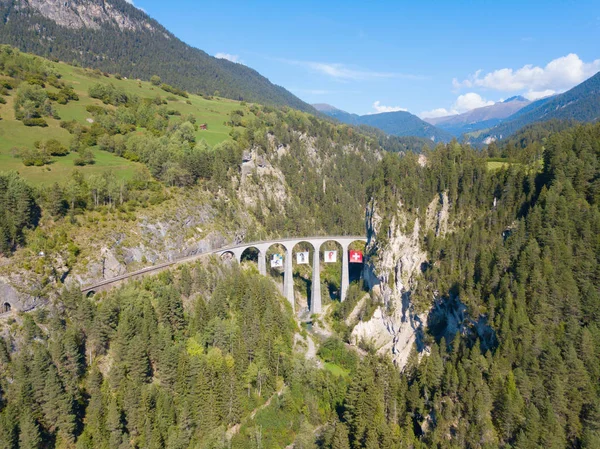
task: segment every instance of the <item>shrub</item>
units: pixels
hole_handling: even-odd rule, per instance
[[[44,149],[21,149],[19,152],[19,156],[21,157],[22,161],[25,166],[42,166],[49,163],[51,159],[49,155]]]
[[[79,166],[91,165],[95,163],[94,156],[93,152],[88,148],[84,150],[79,152],[79,156],[74,160],[74,165]]]
[[[54,139],[50,139],[40,148],[44,148],[48,153],[53,156],[66,156],[69,152],[68,148],[61,144],[58,140]]]
[[[46,121],[42,118],[27,118],[22,120],[25,126],[32,126],[47,127],[48,125]]]

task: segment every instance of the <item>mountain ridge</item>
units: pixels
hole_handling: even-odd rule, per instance
[[[545,97],[530,104],[518,111],[503,122],[495,126],[488,131],[480,134],[477,138],[471,140],[475,143],[486,143],[508,137],[523,127],[532,123],[546,121],[554,119],[563,120],[572,120],[584,122],[594,122],[600,120],[600,71],[594,75],[566,92],[550,97]]]
[[[492,105],[476,108],[460,114],[447,116],[436,118],[423,118],[424,121],[447,131],[458,137],[462,134],[488,128],[495,126],[505,119],[511,116],[523,108],[532,103],[521,96],[514,96],[502,102],[498,102]]]
[[[407,137],[409,136],[429,139],[435,142],[441,141],[446,142],[450,141],[453,137],[451,134],[424,121],[415,115],[405,111],[397,111],[360,115],[346,112],[328,104],[321,103],[311,105],[321,112],[346,124],[355,125],[365,125],[377,128],[389,134],[402,137]]]
[[[199,49],[187,45],[149,15],[124,0],[73,0],[69,2],[54,0],[0,0],[0,43],[10,44],[26,52],[123,75],[130,78],[149,79],[156,74],[165,82],[194,93],[209,95],[216,94],[228,98],[279,106],[287,106],[313,113],[314,109],[285,89],[272,83],[252,68],[223,59],[216,58]]]

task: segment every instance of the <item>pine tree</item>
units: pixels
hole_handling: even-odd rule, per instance
[[[347,427],[344,423],[340,422],[336,422],[333,436],[331,444],[331,449],[350,449],[349,436]]]
[[[42,447],[41,445],[42,441],[38,425],[30,414],[28,412],[21,414],[19,424],[20,428],[19,439],[19,447],[22,449],[37,449]]]

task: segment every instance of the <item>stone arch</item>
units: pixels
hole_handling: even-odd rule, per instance
[[[315,264],[315,251],[318,251],[321,242],[314,242],[310,240],[298,240],[289,243],[292,260],[292,270],[293,274],[292,282],[297,285],[296,280],[301,285],[300,290],[306,297],[306,304],[300,303],[300,310],[310,310],[312,313],[315,309],[315,303],[316,295],[319,294],[318,302],[320,307],[320,294],[315,289],[315,287],[321,287],[314,284],[315,280],[314,274]],[[316,282],[320,282],[317,278]]]
[[[312,266],[314,255],[315,248],[315,244],[309,240],[300,240],[291,242],[291,246],[293,267],[296,268],[301,265],[305,265]],[[297,255],[301,252],[305,252],[307,251],[309,252],[308,257],[303,263],[299,263]]]
[[[352,283],[363,279],[364,265],[364,261],[366,245],[366,239],[352,239],[354,240],[347,239],[347,245],[345,251],[345,256],[348,261],[347,267],[348,281],[347,285],[349,286]],[[362,263],[356,263],[350,260],[349,252],[352,250],[358,250],[362,251],[363,257]],[[344,292],[344,296],[347,292],[347,287]]]
[[[241,261],[249,261],[258,262],[260,251],[256,246],[249,246],[245,248],[244,248],[240,255]]]
[[[341,243],[334,238],[323,240],[321,244],[320,256],[320,260],[322,264],[321,268],[321,282],[326,286],[326,290],[321,293],[326,296],[331,300],[341,300],[341,289],[342,263],[344,247]]]
[[[12,307],[10,303],[8,302],[4,302],[2,305],[1,310],[0,308],[0,313],[6,313],[11,311]]]
[[[236,260],[236,257],[233,251],[222,251],[224,252],[220,253],[220,259],[223,260]]]
[[[276,242],[272,242],[264,245],[263,249],[265,256],[266,270],[266,274],[277,279],[281,279],[284,275],[285,264],[285,260],[287,256],[287,248],[282,243]],[[283,255],[283,266],[280,268],[271,268],[271,260],[272,256],[277,253]]]
[[[86,295],[87,298],[90,298],[94,296],[96,292],[93,290],[91,290],[87,292]]]

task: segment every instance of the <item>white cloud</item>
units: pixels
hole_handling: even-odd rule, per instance
[[[354,90],[337,90],[317,89],[313,89],[297,88],[293,87],[288,90],[298,94],[320,95],[343,94],[355,94],[360,93],[360,91]]]
[[[384,72],[380,71],[356,69],[340,63],[327,63],[311,61],[304,61],[283,59],[278,60],[290,64],[305,67],[314,72],[322,74],[341,81],[354,80],[365,80],[370,79],[393,78],[416,79],[424,79],[426,78],[418,75],[407,74],[394,72]]]
[[[452,107],[448,109],[444,108],[438,108],[428,111],[424,111],[419,114],[420,117],[425,118],[435,118],[458,114],[466,112],[470,110],[486,106],[492,105],[496,102],[486,100],[476,93],[472,92],[458,96]]]
[[[228,54],[230,53],[228,53],[219,52],[215,54],[215,57],[219,59],[225,59],[235,63],[241,63],[241,61],[238,55]]]
[[[544,67],[526,65],[518,69],[504,68],[484,74],[479,70],[463,81],[458,81],[455,77],[452,82],[455,89],[464,88],[482,87],[506,92],[524,90],[534,91],[551,90],[566,90],[582,82],[600,70],[600,59],[587,63],[581,60],[577,54],[572,53],[565,56],[552,60]]]
[[[335,78],[340,79],[361,80],[375,78],[390,78],[395,77],[393,73],[380,72],[374,71],[364,71],[351,69],[342,64],[336,63],[324,63],[305,61],[307,62],[300,62],[299,65],[303,65],[315,71],[329,76]]]
[[[418,115],[422,118],[434,118],[443,117],[451,115],[456,115],[457,113],[456,111],[445,109],[447,108],[438,108],[428,111],[423,111]]]
[[[473,92],[471,92],[459,96],[453,106],[453,110],[459,111],[459,113],[486,106],[492,105],[496,102],[492,101],[488,101],[483,98],[478,94]]]
[[[531,101],[534,101],[538,99],[553,95],[557,92],[551,89],[546,89],[548,90],[538,91],[529,91],[523,94],[524,97]]]
[[[408,111],[406,110],[408,109],[397,106],[388,106],[382,105],[380,101],[375,101],[372,106],[375,111],[374,113],[394,112],[399,111]]]

